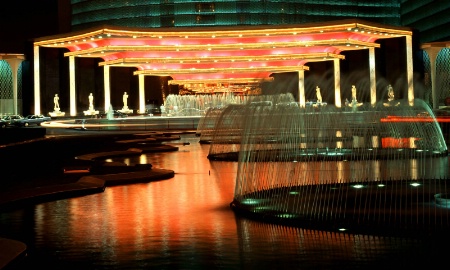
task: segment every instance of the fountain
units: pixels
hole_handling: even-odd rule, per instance
[[[221,145],[221,150],[210,151],[209,159],[239,161],[234,199],[231,206],[237,213],[265,221],[297,226],[358,232],[376,231],[385,233],[418,231],[428,233],[435,230],[445,230],[450,224],[450,210],[442,202],[449,192],[448,171],[432,170],[438,164],[448,163],[447,147],[439,125],[427,105],[421,100],[416,100],[412,106],[406,101],[400,102],[398,106],[386,107],[382,103],[369,107],[360,106],[356,112],[330,106],[313,108],[283,105],[271,106],[261,102],[251,102],[244,105],[226,106],[220,116],[214,115],[217,121],[210,147]],[[431,117],[416,117],[426,110]]]
[[[239,104],[244,102],[247,96],[237,96],[232,93],[224,92],[226,93],[215,95],[174,95],[172,94],[167,96],[164,105],[165,111],[163,116],[199,116],[204,115],[206,111],[210,108],[220,108],[225,106],[229,104]]]
[[[200,143],[211,143],[210,152],[208,158],[218,160],[221,153],[227,152],[227,148],[234,148],[233,144],[240,143],[242,127],[244,123],[242,119],[248,108],[258,107],[259,105],[266,106],[293,106],[298,108],[298,105],[291,94],[281,94],[277,95],[269,95],[247,96],[243,99],[241,103],[230,104],[226,106],[211,108],[206,112],[205,116],[201,118],[197,127],[197,136],[200,136]],[[235,155],[237,151],[233,151]],[[220,148],[225,148],[224,151]]]
[[[200,137],[200,143],[204,143],[209,144],[213,138],[213,135],[215,132],[216,125],[218,121],[218,118],[221,116],[224,109],[223,107],[211,107],[206,110],[206,111],[204,116],[200,118],[198,125],[197,124],[196,136]]]

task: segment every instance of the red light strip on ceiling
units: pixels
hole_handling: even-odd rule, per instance
[[[264,72],[250,73],[240,72],[238,73],[210,73],[204,74],[200,73],[186,74],[188,73],[182,74],[177,74],[169,76],[171,77],[175,80],[218,80],[222,79],[226,80],[233,79],[252,78],[264,80],[264,79],[268,79],[272,72]]]
[[[112,46],[150,46],[173,47],[208,46],[240,45],[253,44],[300,43],[310,43],[329,40],[331,44],[333,40],[351,40],[363,42],[374,42],[380,37],[364,33],[347,31],[345,32],[323,33],[294,35],[292,34],[281,35],[249,37],[231,37],[209,38],[164,38],[132,38],[128,37],[118,38],[100,38],[93,40],[83,40],[79,41],[75,44],[65,46],[71,51],[87,50],[93,48]]]
[[[241,57],[246,57],[250,58],[256,56],[278,56],[281,58],[285,55],[289,56],[290,55],[302,55],[307,59],[309,55],[320,53],[326,53],[339,54],[341,51],[335,47],[331,46],[317,46],[313,47],[299,47],[283,48],[261,49],[232,50],[190,51],[136,51],[118,52],[106,55],[102,58],[106,61],[128,58],[157,58],[161,60],[167,60],[179,58],[194,59],[202,60],[203,59],[207,60],[208,57],[226,57],[231,60],[231,59]]]

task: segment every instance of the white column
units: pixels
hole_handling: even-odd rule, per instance
[[[408,92],[408,101],[411,106],[413,105],[414,101],[414,95],[413,74],[413,63],[412,42],[412,36],[406,36],[406,50],[407,72]]]
[[[143,114],[145,113],[145,82],[144,78],[145,78],[143,74],[139,74],[138,76],[139,84],[139,109],[138,113]]]
[[[299,72],[298,70],[298,92],[299,106],[301,107],[305,107],[306,105],[305,90],[304,81],[305,83],[304,74],[304,70],[300,70]]]
[[[334,59],[334,70],[335,94],[335,106],[339,108],[342,107],[341,95],[340,82],[340,65],[339,59]]]
[[[75,74],[75,57],[73,56],[69,56],[69,81],[70,101],[70,114],[71,116],[75,116],[77,115],[76,104],[76,93]]]
[[[13,62],[7,61],[9,62],[12,69],[13,85],[13,100],[14,114],[18,114],[18,97],[17,80],[18,76],[17,75],[18,71],[19,63],[18,61],[11,61]]]
[[[34,110],[35,114],[41,114],[40,99],[40,63],[39,50],[39,46],[35,46],[33,47],[34,55]]]
[[[375,61],[375,48],[371,47],[373,48],[369,48],[369,66],[370,86],[370,102],[372,106],[376,106],[375,105],[377,101],[376,92],[376,80]]]
[[[105,112],[109,111],[109,110],[111,103],[111,99],[110,80],[110,67],[106,65],[104,67],[104,99],[105,97],[104,110]]]
[[[431,47],[430,48],[426,48],[424,49],[428,54],[430,60],[431,76],[432,97],[433,109],[437,109],[439,108],[439,104],[436,86],[436,59],[441,49],[442,48]]]
[[[17,80],[18,82],[18,76],[17,76],[20,63],[22,62],[22,59],[14,58],[10,58],[12,59],[5,59],[5,61],[9,63],[10,66],[12,71],[13,89],[13,113],[16,114],[21,114],[23,113],[18,113],[18,85]]]

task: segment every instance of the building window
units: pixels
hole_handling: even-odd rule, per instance
[[[238,15],[239,23],[239,24],[244,25],[242,24],[247,24],[247,18],[246,14],[240,14]]]
[[[214,3],[197,3],[196,6],[196,11],[199,12],[213,12],[215,11],[215,7]]]
[[[160,9],[161,15],[169,15],[174,14],[174,5],[172,4],[164,4],[160,6]]]
[[[245,13],[243,12],[247,13],[251,11],[251,8],[250,3],[246,2],[238,2],[236,5],[237,12],[240,13]]]
[[[199,24],[215,24],[215,16],[213,15],[197,15],[196,18],[196,23]]]
[[[162,27],[171,27],[175,26],[175,21],[174,16],[161,16],[160,21]]]

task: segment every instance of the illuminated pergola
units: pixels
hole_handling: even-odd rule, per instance
[[[70,87],[70,115],[76,115],[75,96],[75,57],[101,58],[99,65],[104,68],[104,80],[105,110],[110,107],[110,94],[109,67],[136,67],[135,75],[139,76],[139,111],[145,111],[144,76],[169,76],[174,79],[169,83],[183,84],[220,83],[242,83],[269,80],[272,73],[298,72],[299,80],[299,104],[305,106],[304,79],[304,71],[309,69],[306,63],[320,61],[333,61],[335,78],[335,105],[341,107],[339,61],[344,59],[342,52],[352,50],[369,50],[371,104],[376,103],[375,58],[375,48],[380,48],[379,39],[406,37],[407,69],[408,82],[412,82],[412,31],[406,28],[394,27],[356,20],[342,20],[344,21],[299,25],[280,25],[185,28],[151,28],[141,29],[107,26],[38,39],[34,41],[35,108],[36,113],[40,113],[39,62],[39,47],[65,48],[68,52],[63,55],[69,57]],[[408,100],[413,101],[412,83],[408,91]]]

